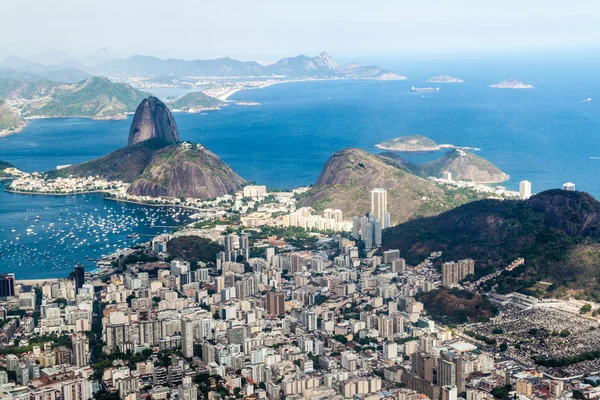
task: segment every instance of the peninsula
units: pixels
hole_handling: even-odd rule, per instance
[[[531,85],[515,79],[509,79],[511,80],[507,80],[503,81],[490,85],[490,87],[494,88],[511,89],[531,89],[535,88]]]
[[[460,79],[461,78],[452,77],[448,75],[440,75],[438,76],[434,76],[427,80],[427,82],[432,83],[464,83],[464,80]]]
[[[0,137],[6,136],[15,133],[19,132],[25,127],[26,123],[21,117],[18,111],[14,109],[4,98],[0,98]]]

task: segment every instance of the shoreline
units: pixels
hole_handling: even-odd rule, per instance
[[[27,119],[23,119],[25,122],[25,124],[13,130],[4,130],[0,131],[0,138],[7,137],[16,134],[21,133],[28,124],[26,120]]]
[[[8,188],[4,187],[4,191],[15,194],[39,195],[54,196],[61,196],[80,195],[100,193],[105,193],[107,192],[101,190],[91,191],[80,192],[58,193],[36,192],[27,192],[8,189]]]
[[[109,197],[107,197],[105,195],[104,199],[107,200],[132,204],[143,206],[156,207],[169,207],[185,209],[193,211],[202,211],[202,209],[194,207],[188,206],[179,205],[163,204],[153,204],[141,202],[133,200],[121,199]]]
[[[277,81],[268,82],[262,85],[254,87],[250,87],[236,88],[229,91],[220,96],[216,97],[220,100],[232,102],[236,100],[228,100],[232,95],[240,91],[262,89],[274,85],[286,83],[312,82],[317,81],[347,81],[350,79],[342,78],[326,78],[322,79],[310,78],[305,78],[301,79],[292,79]]]
[[[420,149],[398,149],[390,147],[383,146],[381,143],[374,146],[382,150],[401,152],[431,152],[438,151],[446,149],[457,149],[471,151],[480,151],[481,148],[462,146],[458,146],[449,144],[440,144],[435,147],[431,147]]]
[[[103,196],[103,200],[111,200],[111,201],[127,203],[143,206],[156,207],[169,207],[185,209],[193,211],[202,211],[201,208],[194,207],[181,205],[163,204],[157,204],[147,203],[139,201],[115,198],[108,196]],[[5,188],[4,187],[4,191],[9,193],[16,194],[34,195],[57,196],[84,195],[89,194],[107,194],[108,192],[100,190],[94,191],[79,192],[59,193],[30,192],[25,192],[12,190]]]

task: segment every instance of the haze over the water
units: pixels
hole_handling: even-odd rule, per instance
[[[340,58],[379,56],[433,57],[448,54],[482,54],[492,52],[574,49],[592,49],[600,44],[600,3],[596,0],[569,2],[562,0],[508,0],[497,2],[476,0],[450,1],[421,1],[308,0],[296,1],[266,0],[199,1],[195,0],[115,0],[91,1],[69,0],[53,1],[27,0],[2,0],[1,50],[19,56],[29,56],[48,51],[63,51],[79,56],[104,46],[121,57],[137,54],[193,59],[229,56],[245,60],[272,61],[282,57],[301,53],[313,55],[325,50]]]

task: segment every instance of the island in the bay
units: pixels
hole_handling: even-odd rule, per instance
[[[430,138],[420,135],[408,135],[390,139],[375,145],[377,147],[383,150],[410,152],[423,152],[436,151],[443,148]]]
[[[530,84],[525,83],[521,81],[514,79],[508,79],[510,80],[506,80],[493,84],[489,86],[493,88],[512,89],[533,89],[534,87]]]
[[[436,151],[444,149],[481,150],[475,147],[458,146],[450,144],[439,144],[426,136],[418,135],[408,135],[387,140],[375,145],[378,148],[385,150],[403,152],[427,152]]]
[[[440,75],[438,76],[434,76],[427,80],[427,82],[432,83],[462,83],[465,81],[459,78],[446,75]]]

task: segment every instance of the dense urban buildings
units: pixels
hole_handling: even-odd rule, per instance
[[[502,294],[486,289],[485,285],[505,271],[510,274],[527,263],[521,256],[502,269],[482,276],[473,259],[453,260],[439,251],[424,255],[418,263],[408,263],[411,255],[394,248],[382,248],[383,219],[389,221],[385,189],[372,191],[370,211],[345,222],[341,210],[327,208],[316,217],[309,208],[296,208],[293,196],[277,196],[255,187],[226,200],[232,208],[259,210],[268,207],[287,211],[271,224],[247,224],[245,220],[207,219],[174,232],[161,234],[138,246],[99,260],[97,271],[86,271],[78,265],[70,278],[26,282],[15,280],[14,274],[0,274],[0,351],[0,378],[0,396],[9,400],[86,400],[111,396],[119,400],[158,399],[274,399],[473,400],[491,399],[502,391],[513,398],[560,399],[577,389],[590,398],[600,395],[600,390],[575,378],[599,368],[595,358],[556,368],[553,361],[578,357],[579,348],[600,351],[600,334],[592,315],[594,306],[578,307],[557,300],[543,301],[518,293]],[[318,229],[314,221],[326,221],[328,229]],[[459,311],[439,311],[456,303]],[[502,311],[495,318],[492,311],[496,307]]]

